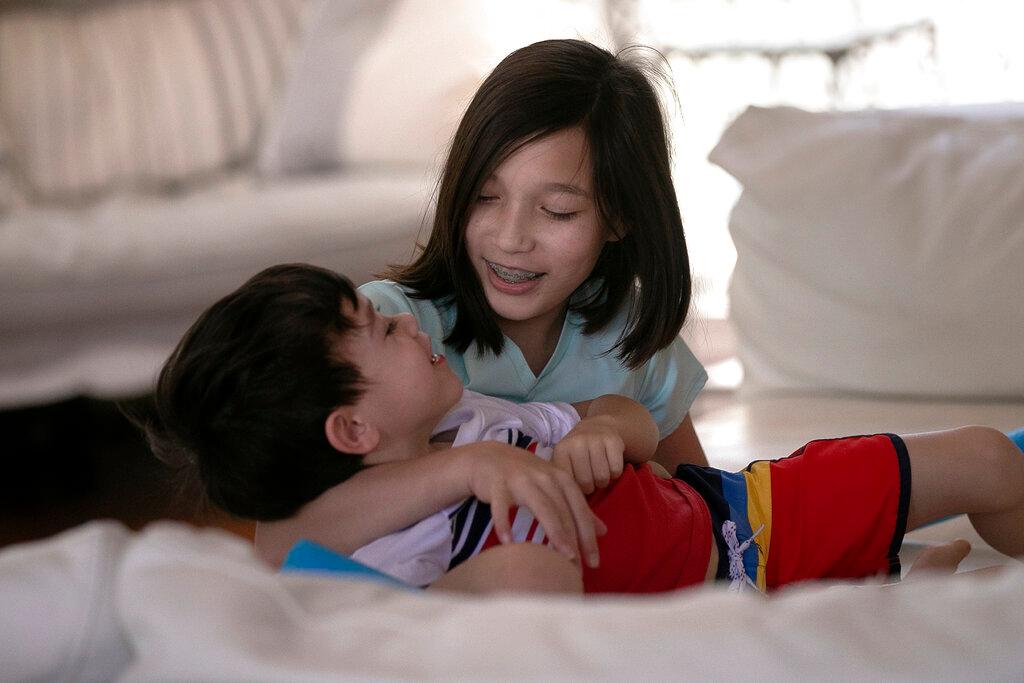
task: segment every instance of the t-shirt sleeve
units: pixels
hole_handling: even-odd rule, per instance
[[[431,584],[448,571],[451,555],[452,537],[451,526],[447,510],[434,514],[407,528],[380,538],[358,549],[350,555],[353,559],[411,585],[421,587]]]
[[[381,313],[386,315],[411,314],[415,317],[421,330],[431,338],[433,350],[439,353],[443,352],[443,340],[446,334],[441,313],[432,301],[413,297],[396,283],[386,280],[366,282],[357,289],[368,298]]]
[[[394,315],[404,313],[416,314],[416,310],[410,297],[397,285],[390,281],[378,281],[366,282],[357,289],[374,304],[378,311],[387,315]]]
[[[560,402],[541,402],[517,403],[467,390],[463,396],[459,407],[468,412],[453,411],[438,428],[442,430],[448,426],[448,418],[457,421],[459,430],[455,445],[487,440],[492,441],[509,442],[508,429],[515,430],[546,446],[552,446],[562,439],[581,419],[572,404]]]
[[[552,446],[562,439],[581,419],[572,404],[556,402],[535,402],[517,405],[522,421],[522,431],[536,438],[539,442]]]
[[[681,423],[696,397],[707,381],[706,371],[683,340],[677,337],[669,346],[659,351],[640,370],[643,375],[637,400],[649,410],[658,426],[661,439],[669,436]]]

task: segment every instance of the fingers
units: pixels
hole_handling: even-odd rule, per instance
[[[499,540],[503,544],[512,543],[511,526],[509,511],[510,505],[508,494],[503,488],[498,488],[492,493],[490,502],[491,514],[494,528]]]
[[[592,465],[586,453],[582,455],[578,454],[570,458],[570,462],[573,476],[575,481],[583,493],[588,495],[594,491],[594,476],[592,470]]]
[[[597,541],[598,525],[600,526],[600,536],[607,532],[605,525],[594,515],[580,489],[576,486],[574,481],[563,487],[575,524],[575,529],[578,533],[578,540],[580,551],[588,567],[595,568],[599,565],[599,554]]]
[[[602,452],[592,451],[590,459],[590,467],[593,485],[599,488],[606,488],[612,480],[610,458],[607,451]]]
[[[495,458],[479,470],[480,475],[471,486],[472,493],[491,504],[495,534],[502,543],[513,542],[509,510],[514,504],[529,509],[545,532],[551,546],[572,560],[580,557],[592,568],[599,562],[597,536],[606,533],[606,526],[594,516],[579,485],[574,478],[574,463],[565,452],[556,454],[550,463],[522,451],[510,453],[498,448]]]
[[[575,559],[578,551],[588,566],[596,567],[599,561],[597,535],[607,530],[593,514],[579,486],[570,474],[561,469],[549,469],[550,476],[540,476],[527,482],[520,482],[516,484],[523,487],[521,494],[515,496],[533,513],[539,524],[543,527],[551,545],[571,559]]]
[[[551,463],[571,473],[584,494],[591,494],[598,488],[604,488],[623,473],[623,444],[621,438],[613,436],[596,439],[588,438],[564,439],[556,448]]]

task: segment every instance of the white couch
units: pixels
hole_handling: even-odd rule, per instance
[[[308,261],[337,269],[361,283],[393,263],[409,262],[417,236],[426,236],[437,169],[461,112],[484,75],[511,49],[545,37],[586,37],[608,43],[599,2],[519,3],[466,0],[117,0],[80,3],[16,3],[0,8],[0,326],[0,409],[37,404],[83,394],[115,399],[147,392],[161,363],[198,312],[263,267],[286,261]]]

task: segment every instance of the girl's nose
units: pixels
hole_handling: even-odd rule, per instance
[[[532,247],[533,243],[532,227],[528,210],[516,208],[511,208],[500,216],[496,227],[497,237],[497,246],[506,252],[513,253],[527,251]]]

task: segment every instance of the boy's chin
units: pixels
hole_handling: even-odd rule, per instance
[[[445,414],[454,408],[461,400],[465,390],[460,381],[458,383],[458,388],[452,392],[451,396],[444,408]]]

